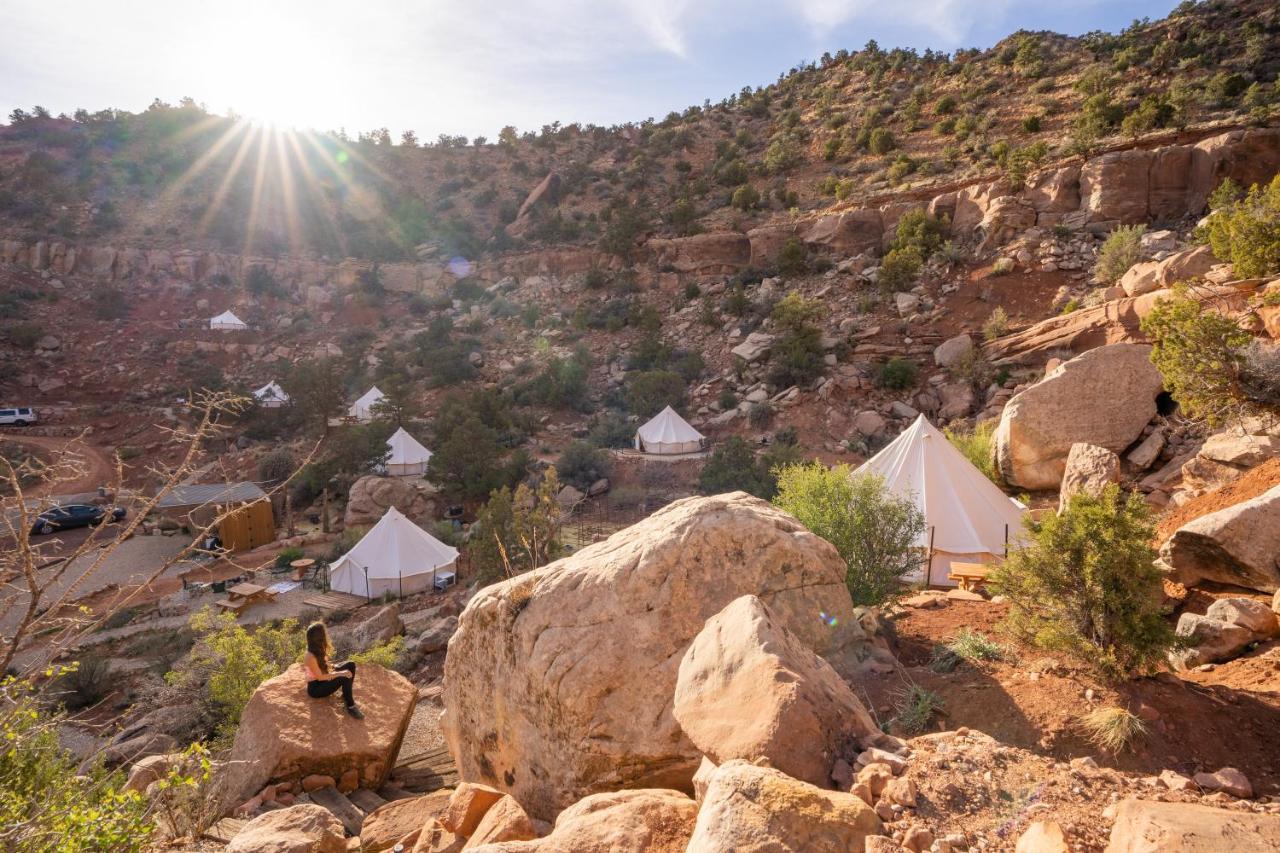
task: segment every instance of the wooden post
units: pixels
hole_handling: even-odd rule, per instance
[[[322,490],[322,532],[328,534],[330,531],[329,506],[329,492],[326,485]]]

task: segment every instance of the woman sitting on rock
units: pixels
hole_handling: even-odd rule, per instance
[[[328,657],[332,650],[326,628],[322,622],[316,621],[306,629],[307,652],[305,658],[308,695],[313,698],[324,698],[341,689],[347,713],[354,718],[363,719],[363,714],[356,705],[353,695],[353,684],[357,665],[351,661],[336,665],[330,672]]]

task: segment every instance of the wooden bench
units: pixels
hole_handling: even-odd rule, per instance
[[[960,589],[967,591],[974,591],[986,582],[991,569],[989,565],[977,563],[963,563],[957,562],[952,564],[948,578],[957,583]]]
[[[217,606],[225,610],[239,613],[249,602],[244,599],[232,600],[228,599],[216,602]]]
[[[239,613],[246,607],[255,603],[268,603],[274,601],[275,593],[271,592],[265,588],[251,583],[239,583],[226,590],[228,599],[217,602],[218,606],[226,610]]]

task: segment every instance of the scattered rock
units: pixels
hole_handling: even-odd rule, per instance
[[[1042,820],[1031,823],[1019,838],[1014,853],[1069,853],[1070,849],[1067,845],[1065,835],[1060,825],[1055,822]]]
[[[511,841],[527,841],[536,838],[537,834],[528,815],[516,800],[509,795],[504,795],[487,809],[467,843],[468,848]]]
[[[949,339],[935,348],[933,355],[935,364],[940,367],[950,367],[973,351],[974,343],[970,335],[966,333]]]
[[[1208,853],[1212,851],[1230,851],[1234,853],[1262,853],[1280,848],[1280,815],[1234,811],[1191,803],[1169,803],[1127,799],[1119,802],[1106,853]]]
[[[1177,581],[1188,585],[1204,579],[1272,593],[1280,589],[1280,566],[1274,558],[1280,551],[1280,486],[1276,486],[1259,496],[1190,521],[1174,532],[1161,548],[1160,559],[1174,571]]]
[[[347,849],[343,826],[339,820],[322,807],[312,804],[300,804],[281,809],[269,811],[249,821],[232,839],[226,848],[226,853],[346,853]]]
[[[364,817],[360,833],[362,853],[380,853],[385,850],[390,850],[403,837],[423,827],[440,816],[450,801],[452,791],[440,790],[423,796],[389,801]]]
[[[1229,767],[1224,767],[1213,773],[1202,772],[1196,773],[1193,779],[1195,784],[1208,791],[1221,791],[1239,799],[1248,799],[1253,797],[1253,788],[1247,777],[1239,770]]]
[[[1082,493],[1096,497],[1101,495],[1106,486],[1120,482],[1120,460],[1116,454],[1105,448],[1083,442],[1079,442],[1072,445],[1068,454],[1060,492],[1059,512],[1063,512],[1074,495]]]

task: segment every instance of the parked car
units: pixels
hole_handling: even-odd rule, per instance
[[[80,504],[71,504],[51,508],[41,513],[34,521],[31,534],[50,534],[56,531],[87,526],[95,526],[106,521],[110,522],[122,520],[126,514],[125,508]]]
[[[37,416],[35,410],[30,407],[13,407],[11,408],[0,408],[0,425],[7,425],[24,426],[37,422]]]

